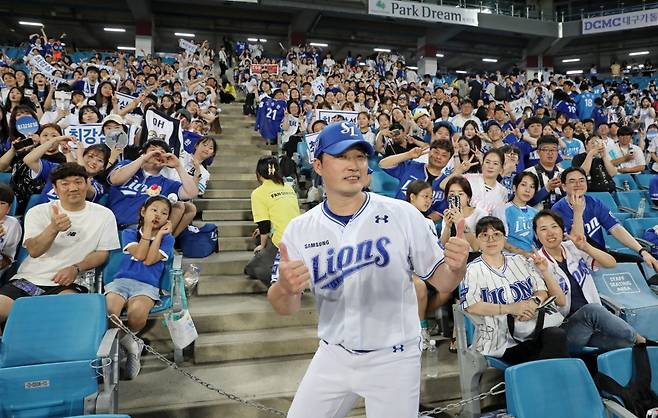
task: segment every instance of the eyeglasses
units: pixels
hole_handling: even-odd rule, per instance
[[[495,232],[490,234],[488,233],[482,233],[477,236],[478,239],[488,242],[492,241],[495,242],[501,240],[504,236],[505,235],[501,232]]]
[[[540,148],[539,151],[549,153],[557,153],[558,151],[558,149],[556,148]]]

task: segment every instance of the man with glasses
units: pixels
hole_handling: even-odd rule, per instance
[[[638,253],[642,260],[658,271],[658,262],[647,250],[643,248],[612,214],[602,201],[594,197],[585,195],[587,191],[587,183],[585,171],[578,167],[570,167],[561,174],[562,186],[566,192],[566,197],[554,205],[552,209],[560,214],[564,221],[565,232],[571,234],[573,228],[579,233],[584,233],[590,243],[594,246],[613,255],[618,262],[636,262],[641,261],[637,256],[623,254],[607,249],[602,229],[604,229],[626,247]]]
[[[562,198],[563,194],[560,188],[561,183],[560,178],[560,173],[564,170],[557,165],[558,150],[559,144],[558,139],[552,136],[541,136],[537,142],[537,148],[539,156],[539,163],[536,165],[525,170],[531,172],[537,176],[539,180],[539,189],[529,204],[539,210],[546,209],[550,209],[558,200]]]

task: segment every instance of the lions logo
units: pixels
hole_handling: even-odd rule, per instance
[[[161,186],[157,185],[158,184],[153,184],[146,190],[146,194],[150,197],[160,195],[161,191]]]

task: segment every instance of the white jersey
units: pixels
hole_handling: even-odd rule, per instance
[[[485,184],[482,174],[468,173],[463,175],[468,181],[472,190],[472,197],[470,200],[470,206],[480,208],[488,215],[492,215],[497,208],[505,205],[508,200],[508,189],[497,181],[493,189],[489,187]]]
[[[544,281],[529,260],[519,254],[504,254],[505,260],[503,265],[499,270],[489,266],[480,256],[468,265],[460,294],[460,302],[463,310],[479,302],[498,304],[511,304],[531,298],[535,292],[546,289]],[[504,354],[506,349],[518,345],[509,334],[507,324],[507,314],[489,316],[469,315],[473,322],[476,330],[473,346],[480,353],[496,357],[500,357]]]
[[[590,255],[578,249],[573,242],[568,240],[561,243],[562,255],[566,262],[567,268],[572,276],[580,286],[586,299],[590,303],[594,303],[601,304],[600,297],[592,276],[592,271],[596,268],[594,260]],[[560,267],[557,261],[542,247],[540,253],[548,262],[549,271],[558,282],[562,290],[567,297],[565,306],[558,306],[558,309],[565,318],[569,315],[571,307],[571,286],[570,281],[567,275]]]
[[[415,291],[412,280],[412,271],[422,280],[428,279],[443,261],[443,252],[439,245],[435,228],[430,226],[417,209],[407,202],[366,192],[365,203],[345,225],[328,210],[326,201],[291,221],[286,228],[281,241],[286,245],[291,260],[303,260],[311,275],[311,289],[315,296],[317,310],[319,314],[318,336],[330,344],[340,344],[351,350],[375,350],[394,346],[419,337],[420,332]],[[274,265],[272,282],[278,279],[278,255]]]

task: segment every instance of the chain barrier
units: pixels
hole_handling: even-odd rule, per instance
[[[286,413],[254,401],[246,400],[235,394],[224,390],[212,384],[201,379],[187,371],[181,368],[175,363],[171,361],[147,344],[144,344],[144,348],[158,359],[169,367],[209,390],[213,391],[230,400],[243,404],[243,405],[253,407],[261,411],[267,412],[273,415],[285,417]],[[112,314],[107,317],[120,329],[132,338],[137,342],[142,341],[129,329],[128,329],[116,315]]]
[[[228,399],[257,409],[261,411],[267,412],[273,415],[285,417],[287,413],[281,411],[264,405],[254,401],[244,399],[233,393],[224,390],[211,383],[205,381],[187,371],[168,359],[149,345],[144,343],[144,349],[172,369],[207,389],[215,392]],[[453,409],[460,408],[472,402],[482,400],[488,397],[504,393],[504,382],[500,382],[487,391],[468,399],[450,403],[442,407],[438,407],[430,411],[425,411],[419,414],[419,417],[429,417]],[[108,315],[108,319],[126,334],[131,336],[138,343],[143,341],[136,336],[130,329],[129,330],[115,314]]]
[[[488,391],[480,394],[468,399],[462,400],[452,403],[450,403],[442,407],[438,407],[433,409],[433,410],[421,412],[418,417],[430,417],[453,409],[457,409],[467,405],[472,402],[476,401],[480,401],[490,396],[494,396],[505,392],[505,382],[500,382],[494,386]]]

